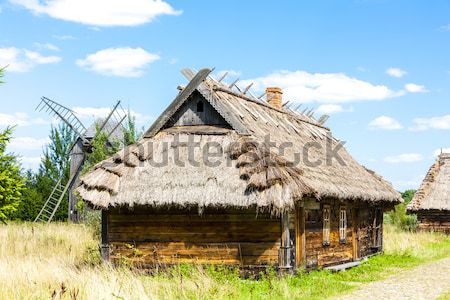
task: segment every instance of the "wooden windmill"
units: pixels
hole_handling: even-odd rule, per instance
[[[69,192],[69,220],[76,222],[80,221],[76,206],[77,199],[72,190],[76,185],[86,157],[87,153],[91,152],[93,147],[92,142],[98,132],[102,132],[106,134],[108,142],[115,138],[123,141],[123,133],[121,124],[125,119],[127,115],[125,111],[120,104],[120,100],[115,104],[106,118],[97,121],[89,127],[85,127],[76,115],[74,111],[46,97],[42,97],[41,101],[36,109],[40,111],[45,110],[51,115],[62,121],[76,134],[76,139],[70,150],[70,176],[68,182],[64,182],[63,175],[57,182],[34,221],[35,222],[44,222],[49,223],[53,218],[65,195]]]

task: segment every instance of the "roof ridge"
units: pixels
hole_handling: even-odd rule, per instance
[[[413,211],[419,210],[423,204],[423,200],[427,197],[430,191],[432,185],[435,181],[438,174],[440,172],[441,166],[440,158],[437,158],[434,162],[429,168],[426,174],[414,196],[410,203],[408,204],[407,209]]]
[[[301,116],[289,111],[285,110],[279,109],[261,101],[258,101],[248,96],[241,93],[236,92],[230,89],[222,84],[218,85],[217,83],[213,82],[212,83],[212,87],[213,91],[221,91],[242,99],[243,100],[251,102],[262,106],[281,113],[286,114],[293,117],[297,120],[329,131],[331,130],[327,127],[320,124],[316,121],[312,119],[311,121],[309,120],[303,119]]]

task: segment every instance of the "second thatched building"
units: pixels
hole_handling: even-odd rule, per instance
[[[430,168],[423,181],[419,189],[407,207],[407,212],[416,214],[418,218],[418,226],[419,230],[441,232],[450,234],[450,153],[441,153],[435,162]]]

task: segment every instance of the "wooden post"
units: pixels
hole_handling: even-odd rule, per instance
[[[288,270],[292,268],[291,263],[291,247],[290,242],[289,221],[289,212],[284,212],[282,215],[281,219],[282,225],[282,232],[280,252],[280,268]]]
[[[357,235],[358,235],[358,226],[359,228],[358,219],[358,212],[356,207],[353,207],[352,210],[352,237],[353,255],[353,259],[354,261],[359,259],[358,248],[358,243],[359,243]]]
[[[103,260],[105,261],[109,261],[109,249],[108,228],[108,211],[104,210],[102,210],[101,221],[101,255]]]
[[[79,168],[80,164],[83,164],[85,157],[83,146],[81,138],[79,138],[71,150],[70,155],[70,179],[74,176],[78,177],[80,170]],[[70,187],[69,192],[68,218],[69,221],[75,223],[80,223],[80,216],[79,212],[77,208],[78,197],[74,193],[75,188],[79,185],[79,180],[80,179],[76,178]]]
[[[305,223],[305,211],[304,207],[297,207],[296,212],[296,267],[298,268],[302,266],[306,266],[306,246]]]

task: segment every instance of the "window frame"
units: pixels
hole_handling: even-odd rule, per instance
[[[203,113],[204,111],[204,104],[202,100],[198,100],[196,104],[196,112],[199,113]]]
[[[322,212],[322,224],[323,222],[322,231],[322,242],[323,246],[329,246],[330,244],[331,224],[331,209],[330,205],[323,205]]]
[[[348,222],[347,217],[347,210],[345,206],[341,206],[339,212],[339,239],[340,243],[346,243],[347,241],[346,235]]]

